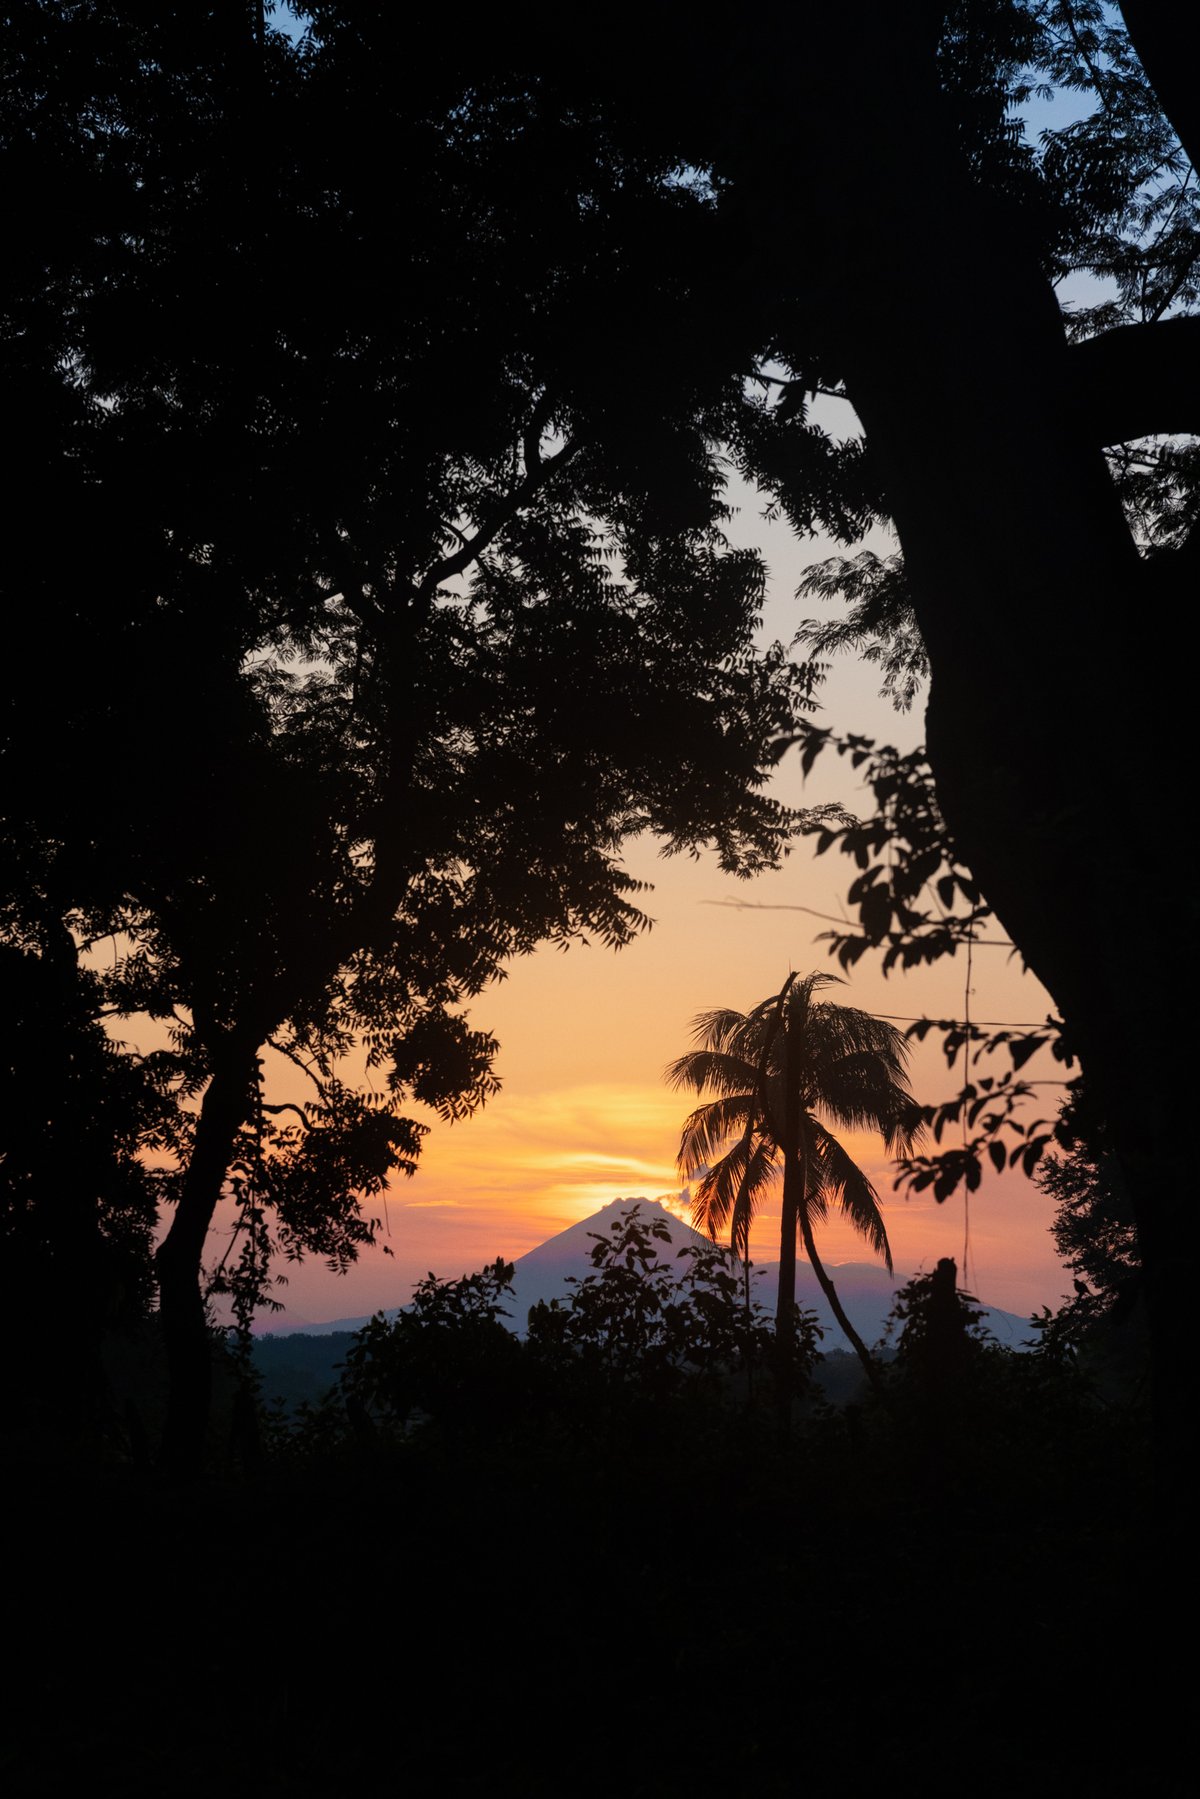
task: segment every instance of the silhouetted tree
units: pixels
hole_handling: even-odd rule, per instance
[[[889,1337],[899,1326],[894,1360],[888,1371],[893,1414],[903,1439],[903,1452],[914,1457],[922,1487],[944,1505],[954,1487],[969,1477],[981,1449],[996,1432],[996,1419],[988,1375],[1001,1377],[990,1384],[1003,1387],[1002,1367],[1015,1359],[994,1347],[974,1297],[958,1289],[956,1263],[950,1258],[940,1258],[932,1272],[916,1276],[897,1293],[889,1324]]]
[[[957,1266],[952,1258],[940,1258],[932,1273],[916,1276],[897,1292],[891,1323],[900,1327],[896,1343],[896,1359],[904,1373],[933,1395],[947,1395],[960,1392],[967,1372],[989,1337],[981,1325],[982,1314],[973,1297],[957,1288]]]
[[[617,1218],[608,1233],[593,1233],[592,1273],[580,1280],[568,1276],[572,1289],[565,1301],[539,1302],[528,1315],[529,1343],[534,1359],[560,1381],[565,1377],[589,1402],[626,1394],[654,1401],[701,1389],[717,1394],[733,1374],[751,1376],[755,1365],[763,1363],[770,1336],[760,1305],[750,1301],[731,1251],[691,1244],[664,1261],[655,1245],[671,1243],[670,1229],[662,1219],[644,1219],[635,1203]],[[799,1314],[793,1347],[793,1378],[810,1370],[820,1333],[811,1314]]]
[[[799,691],[786,656],[751,651],[762,564],[725,544],[717,443],[727,436],[754,346],[705,198],[645,131],[616,136],[587,95],[443,40],[413,83],[420,36],[354,4],[313,9],[319,33],[299,48],[240,9],[115,9],[87,1],[18,9],[3,120],[15,206],[5,298],[10,413],[24,445],[12,503],[28,517],[52,495],[56,542],[26,531],[6,559],[5,582],[28,627],[23,679],[5,693],[12,940],[31,943],[43,917],[87,946],[97,1016],[147,1015],[171,1033],[159,1074],[177,1100],[177,1164],[156,1272],[173,1378],[168,1458],[196,1465],[210,1378],[200,1273],[214,1208],[231,1181],[243,1208],[239,1250],[220,1275],[261,1299],[272,1239],[343,1265],[372,1232],[357,1202],[415,1164],[423,1129],[403,1111],[410,1098],[460,1118],[491,1093],[493,1040],[460,1013],[506,958],[547,937],[624,943],[644,922],[617,857],[624,837],[649,828],[676,848],[711,841],[731,869],[770,863],[788,830],[781,810],[756,793]],[[261,1059],[275,1051],[313,1081],[311,1104],[275,1101]],[[377,1093],[357,1090],[343,1064],[353,1050],[380,1072]],[[671,358],[671,406],[648,412],[645,398]],[[684,743],[695,779],[677,780]]]
[[[876,1191],[825,1120],[844,1128],[878,1130],[889,1151],[909,1150],[920,1123],[906,1075],[907,1043],[895,1026],[850,1006],[815,997],[838,977],[812,974],[789,979],[781,993],[744,1014],[725,1009],[702,1014],[693,1023],[699,1046],[670,1065],[665,1076],[672,1086],[718,1094],[691,1114],[684,1124],[678,1161],[686,1179],[702,1176],[692,1203],[695,1218],[714,1237],[728,1226],[733,1241],[745,1254],[751,1222],[764,1194],[782,1172],[783,1184],[776,1332],[785,1347],[794,1327],[797,1232],[832,1311],[873,1381],[878,1371],[849,1320],[814,1245],[813,1222],[825,1219],[832,1201],[891,1271],[891,1254]]]

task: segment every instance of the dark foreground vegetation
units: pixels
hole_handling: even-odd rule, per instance
[[[1132,1780],[1179,1792],[1166,1751],[1177,1675],[1141,1647],[1154,1632],[1155,1592],[1172,1590],[1175,1571],[1144,1548],[1146,1444],[1136,1351],[1123,1350],[1125,1380],[1078,1339],[1015,1356],[983,1338],[947,1264],[902,1292],[883,1391],[835,1409],[811,1379],[818,1343],[806,1318],[797,1319],[794,1416],[780,1417],[771,1337],[743,1307],[740,1282],[718,1255],[692,1257],[679,1281],[636,1216],[596,1248],[596,1270],[564,1306],[535,1310],[524,1342],[503,1329],[504,1263],[454,1283],[426,1283],[409,1313],[359,1332],[328,1399],[284,1419],[268,1404],[249,1412],[236,1357],[218,1353],[219,1448],[202,1483],[170,1486],[138,1460],[124,1420],[87,1445],[26,1434],[13,1529],[37,1573],[13,1612],[9,1639],[22,1645],[4,1767],[9,1792],[57,1793],[88,1784],[99,1767],[127,1793],[359,1793],[370,1784],[454,1792],[784,1793],[837,1779],[848,1792],[1096,1793]],[[153,1404],[149,1382],[125,1363],[126,1395]]]

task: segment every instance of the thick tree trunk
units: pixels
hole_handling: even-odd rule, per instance
[[[958,846],[1023,956],[1053,995],[1110,1122],[1138,1213],[1147,1276],[1161,1444],[1168,1463],[1190,1401],[1181,1389],[1187,1260],[1184,1067],[1167,1046],[1196,1011],[1194,892],[1178,879],[1193,658],[1174,654],[1177,627],[1191,612],[1176,564],[1140,561],[1111,485],[1090,414],[1079,407],[1058,304],[1019,219],[990,204],[967,170],[939,100],[932,49],[901,8],[851,4],[831,31],[856,79],[824,95],[842,123],[835,140],[808,126],[799,150],[814,207],[802,224],[808,258],[816,245],[820,307],[895,516],[932,672],[927,741],[943,809]]]
[[[214,1072],[202,1102],[193,1149],[172,1223],[156,1255],[160,1310],[169,1377],[168,1409],[162,1451],[164,1466],[177,1477],[193,1478],[202,1468],[211,1400],[211,1348],[200,1281],[205,1240],[226,1178],[238,1130],[246,1118],[250,1088],[255,1071],[256,1044],[228,1045],[215,1061]]]

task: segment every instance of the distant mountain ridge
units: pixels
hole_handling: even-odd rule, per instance
[[[506,1304],[506,1325],[520,1335],[524,1333],[529,1312],[539,1301],[564,1300],[571,1291],[571,1279],[580,1280],[594,1272],[590,1257],[596,1235],[608,1235],[618,1218],[636,1205],[644,1218],[666,1225],[671,1243],[657,1245],[660,1257],[666,1261],[691,1245],[710,1247],[708,1239],[687,1225],[658,1200],[620,1197],[521,1256],[514,1263],[513,1294]],[[910,1276],[890,1274],[873,1262],[827,1265],[850,1322],[870,1346],[883,1337],[896,1292]],[[809,1263],[797,1261],[797,1301],[804,1308],[815,1313],[824,1334],[823,1350],[845,1348],[845,1341]],[[1029,1319],[981,1303],[983,1322],[1003,1347],[1019,1350],[1030,1346],[1034,1333]],[[318,1323],[283,1323],[263,1335],[326,1335],[356,1331],[368,1322],[368,1316]],[[753,1264],[752,1289],[755,1300],[772,1316],[775,1310],[778,1263]],[[384,1317],[396,1317],[403,1307],[386,1309]]]

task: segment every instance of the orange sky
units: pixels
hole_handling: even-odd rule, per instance
[[[476,1004],[473,1016],[500,1036],[503,1090],[476,1119],[449,1128],[435,1122],[416,1177],[394,1187],[387,1209],[391,1258],[370,1254],[342,1280],[310,1267],[289,1271],[288,1310],[311,1320],[361,1313],[406,1299],[411,1280],[428,1269],[454,1276],[499,1255],[513,1258],[618,1196],[666,1197],[683,1187],[673,1165],[682,1120],[694,1101],[665,1088],[664,1064],[690,1047],[689,1024],[696,1011],[727,1003],[744,1010],[777,989],[789,968],[826,968],[825,946],[811,944],[814,922],[790,911],[731,911],[710,903],[733,885],[713,869],[675,863],[659,873],[653,932],[619,954],[593,948],[528,957]],[[1057,1262],[1047,1230],[1052,1208],[1019,1173],[990,1178],[972,1199],[970,1283],[982,1298],[1020,1313],[1057,1302],[1068,1282]],[[946,1253],[962,1259],[963,1201],[904,1200],[891,1192],[891,1170],[876,1138],[847,1136],[844,1141],[880,1188],[897,1270],[906,1274]],[[881,1012],[956,1014],[962,999],[962,971],[949,969],[887,980],[863,970],[845,990],[846,1001]],[[1005,967],[1004,951],[977,956],[972,1008],[976,1017],[1036,1021],[1045,1016],[1046,998],[1033,980]],[[802,849],[784,873],[754,885],[778,905],[829,903]],[[913,1056],[914,1089],[926,1101],[947,1097],[956,1085],[934,1047],[925,1045]],[[831,1221],[821,1237],[830,1262],[868,1259],[865,1247],[848,1228]],[[777,1256],[778,1209],[762,1214],[752,1246],[759,1260]],[[1052,1117],[1057,1090],[1046,1089],[1047,1110]]]
[[[632,846],[628,867],[655,887],[643,904],[656,922],[646,935],[618,954],[593,946],[541,951],[511,966],[508,977],[475,1001],[472,1021],[497,1033],[503,1090],[476,1119],[449,1128],[434,1120],[416,1179],[395,1185],[387,1207],[391,1259],[376,1251],[340,1280],[316,1266],[289,1270],[288,1311],[311,1321],[359,1314],[407,1300],[412,1280],[428,1270],[452,1277],[501,1255],[511,1259],[618,1196],[666,1197],[683,1186],[673,1166],[682,1120],[694,1102],[665,1088],[664,1066],[691,1046],[689,1024],[696,1012],[727,1004],[743,1011],[777,990],[790,969],[835,971],[825,944],[813,941],[826,926],[796,907],[838,914],[854,868],[842,857],[816,858],[802,839],[780,871],[747,883],[721,874],[712,858],[663,860],[649,840]],[[1051,1205],[1026,1179],[1011,1173],[989,1179],[971,1202],[970,1287],[989,1302],[1027,1315],[1070,1290],[1048,1235]],[[947,1253],[962,1260],[963,1201],[903,1200],[891,1192],[891,1172],[877,1139],[847,1139],[881,1191],[897,1270],[905,1275]],[[959,961],[886,979],[864,961],[844,991],[845,1001],[883,1014],[961,1016],[965,969]],[[975,953],[970,1010],[976,1019],[1039,1023],[1051,1007],[1043,990],[1004,949],[990,948]],[[826,690],[826,721],[907,745],[920,740],[920,717],[902,718],[877,697],[875,670],[850,662],[835,670]],[[837,758],[822,758],[804,788],[792,757],[779,776],[780,797],[809,805],[834,797],[867,810],[856,776]],[[791,633],[799,609],[791,596],[804,555],[772,532],[775,567],[769,631]],[[913,1085],[925,1103],[948,1097],[957,1087],[935,1042],[914,1050]],[[822,1239],[831,1262],[867,1259],[866,1247],[845,1227],[830,1222]],[[759,1260],[777,1256],[778,1213],[766,1211],[752,1247]],[[1043,1110],[1053,1118],[1061,1089],[1048,1086]],[[1052,1063],[1025,1073],[1061,1076]]]

